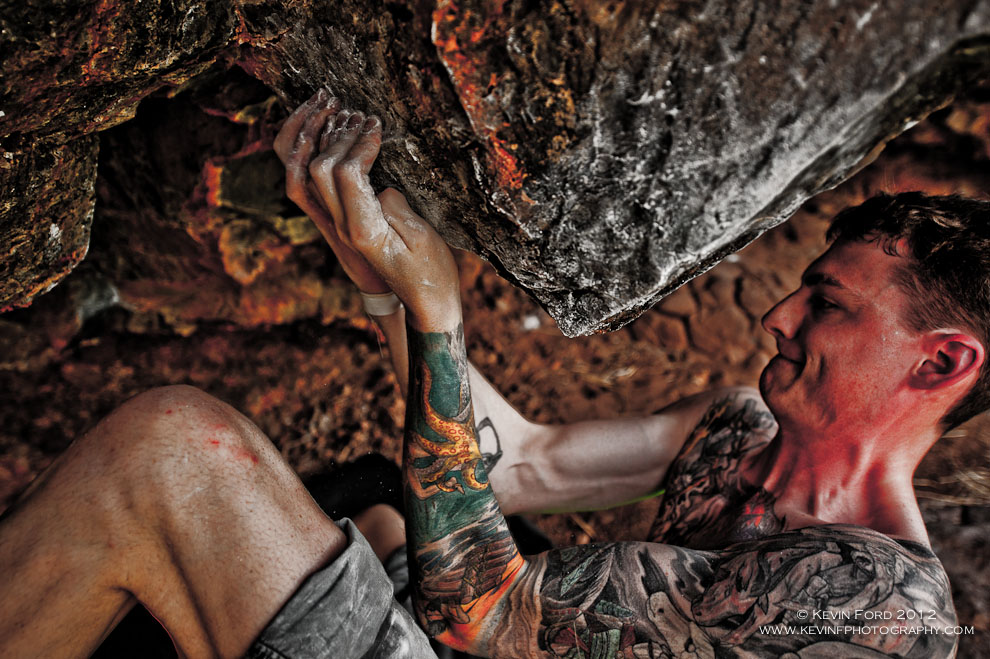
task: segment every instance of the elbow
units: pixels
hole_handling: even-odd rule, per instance
[[[545,475],[556,470],[554,464],[547,458],[546,449],[553,436],[552,427],[528,423],[524,428],[516,430],[511,437],[511,442],[505,442],[500,446],[501,453],[488,472],[488,477],[502,513],[507,516],[534,512],[542,510],[547,493],[551,486]],[[482,433],[482,440],[490,433]]]
[[[469,620],[465,615],[462,620],[455,609],[461,609],[457,604],[443,605],[441,610],[425,610],[416,605],[417,621],[429,638],[445,645],[455,650],[471,654],[483,654],[484,650],[480,641],[482,620]]]
[[[420,595],[413,600],[418,621],[429,637],[454,649],[475,655],[490,656],[493,631],[505,618],[512,607],[509,603],[511,593],[517,589],[530,564],[517,552],[513,556],[501,571],[502,577],[491,589],[466,599],[463,592],[454,593],[450,591],[448,582],[434,584],[434,589],[446,593],[441,597],[435,597],[427,601],[422,598],[422,590],[418,589]]]

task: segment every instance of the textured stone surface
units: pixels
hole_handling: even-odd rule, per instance
[[[34,161],[15,150],[46,139],[76,154],[85,150],[75,141],[133,116],[139,100],[160,89],[182,84],[215,62],[223,69],[235,63],[291,105],[325,83],[348,104],[383,116],[388,133],[375,181],[400,185],[417,208],[453,243],[480,253],[541,302],[569,335],[617,327],[790,213],[807,197],[838,182],[888,139],[966,86],[989,64],[990,1],[956,0],[935,5],[917,0],[753,3],[718,0],[702,5],[676,3],[492,0],[378,2],[280,1],[128,3],[92,0],[69,8],[50,2],[23,2],[0,16],[0,52],[5,65],[0,90],[0,145],[16,154],[4,177],[29,180]],[[184,221],[196,213],[160,217],[163,244],[184,232],[207,251],[219,250],[222,279],[198,279],[197,290],[213,285],[227,290],[207,304],[230,322],[280,322],[294,315],[260,311],[280,295],[274,282],[263,295],[264,279],[293,264],[277,228],[216,196],[216,206],[241,215],[224,219],[216,246]],[[64,273],[35,250],[34,259],[0,284],[0,306],[25,303]],[[265,102],[251,106],[216,100],[208,111],[233,123],[261,120],[256,147],[263,148],[278,117]],[[50,207],[77,218],[86,216],[87,202],[28,186],[16,203],[31,209]],[[0,222],[17,241],[41,244],[49,231],[49,219],[6,210]],[[148,307],[167,303],[151,277],[144,277],[147,287],[131,293]],[[242,171],[233,160],[212,171],[193,159],[184,166],[223,177]],[[78,178],[57,188],[83,190],[94,172],[79,166]],[[296,304],[312,306],[320,294],[312,280]],[[167,312],[171,318],[207,317],[205,308],[190,314]],[[247,296],[231,307],[234,292]],[[195,271],[177,279],[196,280]]]
[[[53,138],[24,141],[15,146],[8,143],[0,152],[0,242],[4,251],[0,263],[0,312],[8,310],[13,303],[28,301],[52,288],[87,255],[95,202],[94,189],[98,148],[98,140],[94,134],[65,143]]]
[[[236,25],[233,14],[216,3],[139,1],[119,4],[101,1],[60,3],[30,0],[23,2],[3,2],[0,15],[0,145],[0,238],[4,247],[0,262],[0,309],[23,306],[64,277],[87,253],[94,203],[93,185],[96,176],[98,139],[94,133],[132,118],[140,100],[156,89],[182,83],[208,67],[217,56],[219,46],[229,44]]]
[[[807,197],[838,182],[885,141],[947,99],[990,60],[983,46],[959,47],[961,40],[990,32],[990,4],[898,2],[786,3],[714,2],[703,7],[656,2],[617,3],[543,2],[439,1],[428,16],[420,2],[409,11],[346,11],[315,24],[306,17],[269,47],[246,53],[250,72],[298,101],[312,72],[355,105],[384,115],[392,136],[384,151],[382,180],[398,181],[411,195],[415,206],[457,244],[481,253],[544,304],[567,335],[619,326],[682,283],[790,214]],[[434,56],[421,48],[425,34],[430,35],[448,79],[438,82]],[[353,59],[342,66],[323,52],[346,52]],[[278,31],[279,20],[266,15],[268,29]]]
[[[103,0],[84,0],[68,3],[40,0],[4,1],[0,15],[0,59],[3,63],[0,91],[4,116],[0,117],[0,136],[15,133],[61,134],[72,137],[115,125],[132,117],[139,101],[154,89],[181,83],[210,64],[235,35],[236,15],[225,3],[213,3],[200,0],[132,0],[126,3]]]

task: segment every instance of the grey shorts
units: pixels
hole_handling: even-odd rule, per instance
[[[308,577],[256,640],[245,656],[255,659],[437,659],[425,635],[410,614],[395,598],[396,593],[408,588],[408,570],[403,549],[387,561],[388,574],[364,538],[350,520],[345,518],[337,523],[348,537],[348,547],[330,564]]]

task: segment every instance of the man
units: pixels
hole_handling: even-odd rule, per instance
[[[552,426],[533,425],[516,413],[466,361],[456,269],[446,244],[393,190],[375,197],[367,177],[381,142],[381,121],[339,109],[339,103],[322,91],[288,118],[275,146],[286,165],[289,194],[315,221],[361,291],[385,335],[408,398],[404,461],[407,536],[416,579],[416,612],[428,634],[476,654],[503,657],[877,656],[936,657],[954,654],[953,609],[945,573],[932,553],[911,489],[911,472],[945,428],[987,406],[985,354],[988,299],[959,300],[955,310],[924,273],[969,237],[970,252],[987,254],[987,203],[958,200],[885,199],[838,218],[836,242],[806,270],[801,287],[768,313],[763,324],[777,339],[779,352],[760,378],[763,397],[746,389],[723,390],[686,399],[649,418]],[[430,656],[397,646],[422,642],[381,595],[381,574],[364,571],[374,596],[350,598],[359,614],[341,614],[339,589],[357,589],[345,566],[362,541],[350,525],[343,532],[323,516],[259,431],[233,410],[195,390],[170,387],[130,400],[56,461],[0,527],[0,558],[11,577],[0,589],[0,638],[6,654],[85,655],[137,599],[160,619],[184,654],[299,656]],[[508,532],[502,513],[610,506],[658,489],[667,490],[647,543],[599,543],[523,557]],[[857,234],[858,222],[890,209],[907,208],[909,241],[882,221]],[[502,457],[487,474],[475,428],[492,428],[502,439]],[[945,231],[954,241],[932,248],[929,234]]]

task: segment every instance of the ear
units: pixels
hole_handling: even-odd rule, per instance
[[[910,378],[910,384],[917,389],[936,389],[949,387],[962,381],[972,374],[978,373],[985,359],[985,349],[981,342],[971,335],[962,333],[933,332],[926,342],[926,356],[912,372]]]

